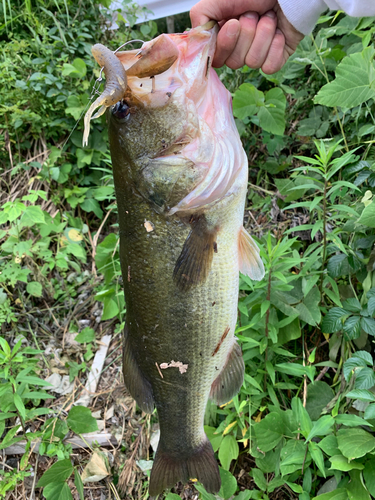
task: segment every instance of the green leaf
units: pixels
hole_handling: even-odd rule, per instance
[[[375,404],[370,404],[366,409],[364,414],[364,418],[367,420],[375,419]]]
[[[247,117],[254,115],[259,107],[264,105],[264,94],[260,91],[255,88],[254,85],[248,83],[244,83],[237,89],[234,95],[233,102],[233,112],[234,116],[242,120]]]
[[[282,449],[280,455],[281,460],[280,469],[283,476],[294,472],[301,469],[302,469],[304,462],[307,468],[312,459],[307,451],[306,452],[307,447],[306,443],[301,440],[295,440],[289,440],[286,445]]]
[[[361,366],[365,366],[366,364],[369,366],[373,366],[374,362],[372,357],[370,353],[362,350],[363,351],[356,351],[351,359],[358,359],[362,360],[366,363],[361,363]]]
[[[358,299],[354,298],[350,298],[346,300],[345,300],[343,304],[343,308],[348,311],[355,313],[357,313],[361,312],[362,308],[362,307]]]
[[[284,485],[285,483],[285,479],[281,477],[274,477],[268,484],[268,489],[267,487],[268,493],[271,493],[277,488]],[[255,497],[249,497],[252,498],[257,498]],[[237,500],[238,497],[236,497],[236,500]],[[252,490],[255,491],[257,490]],[[258,497],[261,498],[263,497]]]
[[[358,399],[362,401],[375,402],[375,395],[371,392],[367,390],[355,389],[353,390],[348,392],[346,396],[347,398]]]
[[[363,472],[364,479],[366,487],[373,498],[375,495],[375,458],[372,458],[372,459],[366,462],[364,471]]]
[[[282,417],[276,412],[270,412],[267,416],[254,426],[254,433],[256,437],[257,441],[258,448],[264,452],[270,451],[279,443],[283,436],[285,431],[285,428]]]
[[[88,327],[85,327],[74,339],[75,341],[80,343],[84,343],[91,342],[95,340],[95,332],[92,328]]]
[[[300,322],[299,318],[294,315],[292,317],[286,318],[279,322],[279,329],[280,327],[278,338],[278,344],[284,344],[290,341],[301,337],[301,329]],[[284,324],[288,319],[288,323]]]
[[[344,364],[344,368],[343,370],[346,381],[348,381],[354,371],[356,372],[359,371],[355,369],[359,368],[366,367],[366,363],[363,359],[359,358],[358,358],[354,355],[353,357],[348,359]]]
[[[348,497],[347,492],[345,488],[338,488],[334,490],[334,491],[320,495],[316,496],[311,500],[348,500]]]
[[[100,319],[103,321],[110,319],[111,319],[116,316],[119,312],[119,308],[117,302],[111,297],[104,297],[103,304],[104,305],[102,318]]]
[[[35,224],[41,223],[45,223],[45,217],[44,213],[40,207],[32,205],[27,207],[21,219],[22,226],[26,226],[30,227],[34,225]]]
[[[63,65],[62,74],[64,76],[69,76],[77,78],[82,78],[86,75],[87,69],[84,60],[80,59],[81,58],[78,58],[74,59],[73,64],[64,63]]]
[[[305,438],[309,435],[313,427],[313,424],[309,415],[306,409],[302,404],[302,401],[298,398],[293,398],[292,402],[292,406],[293,414],[302,433]]]
[[[307,375],[309,379],[313,382],[316,370],[316,368],[312,366],[305,366],[295,363],[280,363],[276,364],[276,368],[281,372],[294,376],[303,376]]]
[[[73,495],[72,497],[71,491],[67,483],[54,482],[49,484],[44,488],[43,493],[44,497],[48,500],[73,500]]]
[[[351,480],[350,481],[346,488],[347,490],[349,500],[372,500],[368,492],[364,486],[362,481],[361,472],[358,470],[352,470],[350,473]]]
[[[14,403],[18,411],[23,419],[27,418],[26,417],[26,410],[24,405],[20,396],[16,393],[13,397],[14,399]]]
[[[360,417],[354,414],[338,414],[335,418],[336,423],[338,424],[342,424],[348,427],[356,427],[366,425],[372,425],[368,423],[368,422]]]
[[[314,424],[313,428],[308,436],[307,435],[306,441],[310,441],[313,437],[325,435],[331,428],[334,424],[334,418],[330,415],[325,415],[321,417],[314,423]]]
[[[358,221],[358,224],[361,224],[371,228],[375,228],[375,200],[373,200],[370,204],[365,207]]]
[[[366,333],[370,335],[375,336],[375,321],[373,318],[363,317],[362,316],[360,325],[361,327],[365,332]]]
[[[343,326],[344,335],[347,340],[353,340],[359,338],[359,337],[361,333],[361,324],[360,320],[361,320],[360,316],[350,316],[345,322]]]
[[[41,297],[43,289],[41,284],[38,282],[33,281],[28,283],[26,289],[29,294],[35,297]]]
[[[239,447],[237,442],[234,436],[229,434],[224,436],[223,440],[220,446],[218,455],[223,468],[228,471],[232,460],[234,460],[238,458],[239,451]]]
[[[98,429],[97,423],[96,419],[92,415],[90,409],[82,406],[74,406],[69,412],[67,420],[68,425],[71,430],[76,433],[79,434],[97,431]]]
[[[343,326],[342,319],[349,314],[348,312],[341,308],[337,307],[331,308],[323,319],[321,328],[324,333],[333,333],[337,332],[342,329],[342,324]]]
[[[84,488],[82,480],[80,475],[77,469],[75,469],[74,474],[75,474],[74,479],[74,483],[76,487],[77,491],[79,495],[80,500],[84,500]]]
[[[331,463],[331,470],[337,470],[346,472],[355,469],[361,470],[364,469],[364,464],[353,461],[349,461],[347,458],[340,454],[333,456],[329,459]]]
[[[19,382],[24,382],[28,384],[31,384],[43,386],[49,386],[51,387],[53,385],[48,382],[35,376],[25,375],[21,375],[21,373],[19,373],[15,379]]]
[[[318,445],[328,456],[332,456],[340,454],[338,447],[337,438],[332,433],[321,440],[318,444]]]
[[[317,381],[312,384],[309,384],[307,390],[306,409],[310,416],[312,420],[317,420],[319,417],[321,412],[326,405],[332,400],[334,396],[334,392],[330,386],[325,382]]]
[[[347,255],[340,253],[332,256],[328,261],[327,268],[328,273],[332,278],[336,278],[341,276],[345,276],[349,274],[349,265]]]
[[[363,456],[372,451],[375,447],[375,437],[368,432],[363,429],[357,428],[353,428],[349,429],[339,429],[337,436],[338,442],[338,446],[341,452],[344,456],[350,460],[362,457]]]
[[[80,204],[80,206],[84,211],[89,212],[94,212],[96,216],[100,219],[104,218],[103,217],[103,212],[99,205],[98,201],[92,198],[88,198],[83,201],[84,202]]]
[[[255,463],[256,461],[256,466],[264,473],[274,473],[278,465],[280,458],[280,453],[277,449],[276,451],[271,451],[267,452],[263,457],[263,455],[257,458],[256,457]]]
[[[172,493],[168,493],[165,498],[165,500],[181,500],[181,497],[179,495]]]
[[[324,459],[323,454],[321,450],[315,442],[310,442],[308,445],[310,454],[312,458],[319,470],[323,476],[324,477],[326,477],[325,469],[324,464]]]
[[[369,389],[375,385],[375,374],[373,368],[364,367],[364,368],[356,370],[355,387],[357,389]]]
[[[51,483],[59,483],[61,489],[61,483],[64,483],[70,476],[73,472],[73,467],[69,458],[64,460],[61,460],[52,465],[42,476],[37,483],[37,487],[41,487],[49,485]]]
[[[258,113],[259,123],[264,131],[277,135],[283,135],[285,128],[285,115],[286,99],[283,91],[279,88],[273,88],[266,93],[265,100],[265,105],[261,107]]]
[[[259,469],[253,468],[251,472],[253,478],[256,485],[260,490],[265,491],[266,491],[267,487],[267,482],[264,476],[264,475]]]
[[[204,429],[207,436],[210,441],[214,451],[215,452],[218,450],[223,439],[223,437],[222,433],[219,433],[215,434],[216,432],[216,428],[207,426],[204,426]]]
[[[221,468],[219,468],[220,475],[221,479],[221,487],[218,494],[220,498],[222,498],[226,500],[233,496],[235,493],[237,489],[237,482],[235,477],[228,471]]]
[[[372,62],[374,51],[373,47],[368,47],[360,53],[358,52],[344,58],[340,64],[336,67],[336,79],[328,84],[324,85],[315,97],[313,102],[329,106],[340,106],[346,108],[353,108],[370,99],[375,98],[375,90],[372,85],[375,79],[375,71]]]

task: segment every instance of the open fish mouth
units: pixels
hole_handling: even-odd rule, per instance
[[[186,111],[186,129],[184,134],[178,138],[178,143],[161,152],[159,156],[178,155],[191,162],[202,172],[201,181],[190,193],[169,209],[169,215],[191,211],[214,204],[219,200],[232,194],[231,189],[242,168],[247,169],[247,160],[240,140],[232,141],[232,133],[237,133],[231,110],[231,96],[221,83],[215,71],[211,68],[219,26],[214,20],[206,24],[180,34],[164,34],[149,42],[143,44],[142,49],[114,53],[100,45],[94,45],[93,50],[94,57],[104,69],[107,81],[104,91],[91,106],[85,117],[84,144],[87,144],[91,119],[103,113],[105,109],[121,101],[115,111],[127,113],[135,112],[137,108],[162,109],[170,103]],[[93,117],[94,111],[99,109]]]
[[[218,30],[218,26],[215,21],[211,21],[202,26],[181,34],[161,35],[152,41],[144,43],[141,49],[122,52],[113,52],[101,44],[97,44],[92,47],[92,53],[95,59],[103,69],[106,79],[106,84],[103,92],[90,106],[84,118],[83,146],[87,145],[90,129],[90,120],[101,116],[107,109],[123,99],[127,92],[131,91],[135,97],[146,105],[155,106],[162,106],[178,86],[186,85],[187,81],[180,81],[176,76],[175,65],[181,65],[188,66],[193,57],[197,58],[197,54],[191,51],[192,39],[196,39],[197,51],[202,49],[202,39],[206,38],[210,43],[204,45],[205,49],[195,64],[187,73],[192,90],[199,85],[199,69],[202,77],[207,77],[210,68]],[[189,53],[187,53],[186,41],[189,37]],[[156,83],[155,76],[162,75]],[[164,99],[159,99],[162,90]],[[152,96],[148,94],[160,94]]]

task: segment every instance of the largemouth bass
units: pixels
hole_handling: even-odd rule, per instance
[[[218,29],[217,24],[211,23],[181,34],[163,35],[143,45],[142,50],[114,53],[100,45],[94,46],[93,53],[106,72],[107,86],[103,93],[91,107],[86,118],[85,142],[88,136],[90,118],[95,109],[102,106],[96,116],[112,105],[108,117],[110,145],[120,225],[120,254],[127,310],[124,338],[123,372],[126,386],[143,411],[150,413],[157,407],[161,433],[149,484],[149,495],[155,496],[178,481],[196,477],[210,493],[217,493],[220,488],[219,470],[211,445],[204,432],[204,413],[209,397],[219,405],[229,401],[239,390],[243,382],[244,366],[240,348],[234,336],[237,314],[239,271],[257,280],[263,277],[264,271],[257,246],[242,226],[247,186],[247,160],[233,119],[230,95],[211,66]]]

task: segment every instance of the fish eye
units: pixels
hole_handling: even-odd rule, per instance
[[[112,108],[112,114],[117,118],[120,120],[124,120],[124,119],[128,120],[130,116],[130,108],[125,101],[126,100],[119,100]]]

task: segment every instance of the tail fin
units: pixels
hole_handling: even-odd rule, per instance
[[[161,493],[167,488],[173,487],[179,481],[185,482],[193,478],[198,479],[209,493],[217,493],[221,486],[221,482],[218,465],[210,442],[205,436],[205,441],[188,456],[184,456],[183,452],[177,457],[167,453],[162,450],[160,444],[157,450],[150,480],[149,491],[149,496],[155,496]]]

